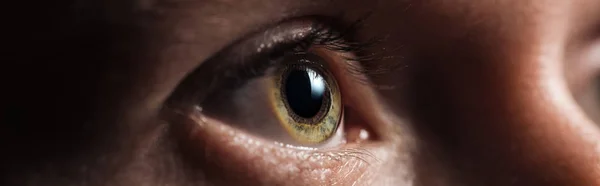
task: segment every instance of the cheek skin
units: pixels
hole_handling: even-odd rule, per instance
[[[440,43],[451,43],[447,45],[432,46],[439,52],[434,55],[425,55],[421,61],[427,61],[429,66],[422,66],[423,72],[418,76],[419,84],[415,89],[416,105],[420,107],[416,115],[419,122],[414,125],[420,129],[420,136],[425,137],[429,132],[434,134],[436,138],[426,139],[429,143],[441,147],[443,155],[458,171],[450,169],[444,172],[456,172],[459,179],[471,181],[476,185],[598,185],[598,154],[595,149],[599,140],[597,130],[583,116],[571,98],[562,78],[561,64],[565,63],[563,53],[568,15],[560,8],[568,5],[555,5],[540,1],[531,1],[535,6],[521,6],[520,12],[514,12],[513,6],[490,6],[490,10],[473,17],[489,17],[485,24],[473,25],[468,35],[456,38],[439,31],[443,29],[424,21],[422,28]],[[465,23],[465,17],[454,14],[439,18],[449,23]],[[520,14],[521,16],[511,20],[510,16]],[[486,6],[479,5],[477,10],[482,10]],[[484,1],[470,1],[474,3],[484,3]]]

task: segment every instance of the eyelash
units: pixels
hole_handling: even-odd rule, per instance
[[[385,74],[407,67],[402,63],[382,63],[382,61],[395,59],[399,57],[388,54],[396,51],[402,48],[401,46],[384,52],[373,52],[367,53],[367,50],[375,48],[378,44],[386,40],[383,36],[375,36],[360,42],[356,42],[354,38],[360,30],[364,27],[363,23],[370,17],[371,13],[369,13],[352,22],[349,26],[345,27],[336,26],[339,21],[334,18],[318,18],[319,22],[315,23],[315,31],[310,33],[313,34],[296,43],[296,47],[292,51],[299,53],[303,53],[313,46],[318,46],[323,47],[334,52],[343,53],[353,53],[352,57],[347,57],[344,59],[357,63],[347,63],[347,69],[349,74],[353,74],[365,77],[375,77],[379,75]],[[365,79],[360,79],[356,79],[359,83],[368,84]],[[286,52],[278,52],[282,56]],[[396,64],[394,65],[384,65],[386,64]],[[288,47],[281,50],[289,49]],[[342,29],[334,29],[336,28],[344,28]]]
[[[373,45],[375,40],[371,40],[367,42],[350,42],[349,38],[356,34],[356,33],[362,24],[363,19],[359,19],[352,24],[348,27],[339,32],[332,28],[324,25],[333,25],[334,20],[328,20],[315,24],[316,28],[312,35],[308,36],[305,40],[303,40],[298,43],[298,47],[302,50],[306,50],[312,46],[322,46],[330,50],[343,53],[350,52],[360,52],[369,47]],[[354,58],[354,60],[359,61],[358,58]]]
[[[364,22],[368,15],[356,20],[346,27],[337,26],[339,21],[333,18],[315,17],[315,21],[312,26],[314,30],[299,40],[277,44],[270,50],[260,51],[255,56],[249,57],[250,61],[260,61],[269,63],[256,64],[249,66],[245,63],[238,63],[228,68],[238,71],[239,79],[245,79],[263,75],[259,72],[264,72],[265,69],[271,66],[284,56],[294,54],[307,53],[310,48],[316,46],[325,48],[333,52],[344,53],[353,53],[352,57],[346,57],[346,61],[358,62],[356,63],[346,63],[347,69],[350,74],[359,74],[367,76],[371,75],[375,75],[383,73],[381,69],[387,69],[380,66],[381,63],[369,63],[373,61],[378,61],[387,58],[383,53],[376,53],[366,54],[366,50],[371,48],[383,40],[377,36],[362,42],[353,41],[353,38],[362,27]],[[355,79],[361,82],[366,81],[363,79]]]

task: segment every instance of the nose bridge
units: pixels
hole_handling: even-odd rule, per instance
[[[439,84],[438,95],[449,101],[438,98],[440,106],[448,113],[440,114],[440,120],[451,135],[445,137],[454,142],[445,150],[452,154],[459,164],[480,177],[498,180],[501,185],[600,185],[600,167],[598,145],[600,141],[597,128],[583,113],[571,96],[563,76],[564,51],[569,29],[568,10],[559,10],[555,8],[542,12],[512,12],[519,15],[511,19],[499,14],[495,22],[472,27],[473,32],[450,45],[439,56],[433,57],[435,61],[435,76],[443,78],[434,78],[433,82]]]
[[[562,58],[563,47],[559,37],[544,37],[540,31],[526,38],[532,42],[524,45],[523,42],[491,45],[488,49],[481,49],[481,53],[472,58],[474,63],[490,63],[477,65],[480,69],[471,68],[477,72],[466,72],[450,83],[454,87],[463,87],[462,91],[452,88],[457,124],[471,136],[464,139],[480,155],[487,161],[496,161],[502,165],[495,165],[517,183],[525,183],[533,185],[600,185],[600,179],[597,145],[598,131],[594,124],[586,117],[571,96],[565,82],[562,71],[563,56]]]

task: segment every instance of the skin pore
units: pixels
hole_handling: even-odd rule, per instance
[[[216,0],[77,0],[70,2],[44,2],[24,10],[28,14],[19,21],[12,21],[16,41],[9,41],[17,65],[10,70],[18,73],[8,82],[8,116],[0,129],[3,152],[0,156],[3,172],[0,185],[376,185],[574,185],[589,186],[600,185],[600,133],[597,125],[600,103],[598,94],[590,93],[600,77],[600,0],[515,0],[493,1],[445,0],[330,0],[250,0],[238,1]],[[332,70],[339,82],[345,105],[345,125],[350,138],[358,138],[360,129],[368,130],[370,138],[359,143],[348,143],[333,150],[306,151],[273,145],[267,137],[239,131],[226,121],[216,120],[170,104],[181,92],[185,78],[212,76],[194,71],[205,66],[216,54],[239,41],[290,20],[310,16],[335,17],[343,26],[364,18],[353,38],[358,41],[381,37],[378,43],[360,52],[382,56],[368,63],[385,69],[377,74],[359,74],[366,82],[358,82],[346,72],[342,62],[333,63]]]

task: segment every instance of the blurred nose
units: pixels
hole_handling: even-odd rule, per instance
[[[598,145],[600,137],[597,126],[585,114],[574,100],[565,79],[564,64],[569,63],[565,57],[573,36],[572,22],[574,18],[572,4],[567,3],[528,1],[531,5],[514,7],[500,3],[476,6],[480,9],[469,14],[446,11],[446,16],[431,18],[468,31],[454,34],[452,28],[446,28],[446,34],[435,34],[434,30],[444,30],[434,26],[426,28],[425,33],[431,33],[440,45],[428,47],[427,51],[440,51],[422,58],[433,64],[426,67],[427,74],[420,79],[427,85],[420,85],[421,97],[427,100],[419,103],[421,110],[436,113],[435,117],[424,118],[438,140],[442,150],[460,172],[462,177],[483,185],[600,185],[600,167]]]

